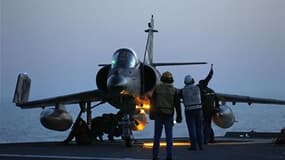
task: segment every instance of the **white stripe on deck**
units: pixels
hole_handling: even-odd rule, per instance
[[[82,156],[84,157],[74,156],[63,156],[47,155],[37,155],[21,154],[0,154],[0,157],[5,157],[14,158],[12,157],[19,158],[42,158],[59,159],[76,159],[80,160],[80,159],[97,160],[95,159],[100,160],[147,160],[145,159],[129,158],[128,157],[124,158],[117,158],[113,157],[115,158],[103,157],[88,157]]]

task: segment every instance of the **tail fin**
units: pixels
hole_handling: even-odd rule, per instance
[[[13,102],[17,104],[17,105],[21,105],[23,103],[28,102],[30,89],[31,81],[31,80],[28,75],[24,73],[20,73],[18,76],[16,87],[14,95]]]
[[[152,14],[151,20],[148,24],[148,26],[149,28],[144,31],[148,33],[148,34],[146,46],[145,51],[143,65],[146,64],[156,67],[157,66],[162,66],[179,65],[192,65],[207,64],[207,62],[188,62],[178,63],[174,62],[168,63],[154,63],[153,60],[153,34],[154,32],[158,32],[158,30],[155,30],[154,27],[154,19]]]
[[[148,32],[147,42],[146,45],[144,57],[144,64],[148,64],[152,65],[153,61],[153,34],[154,32],[158,32],[158,31],[154,29],[154,21],[153,16],[152,14],[151,20],[152,21],[148,23],[148,27],[150,27],[144,32]]]

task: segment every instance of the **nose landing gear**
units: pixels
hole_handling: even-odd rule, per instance
[[[132,131],[132,129],[131,129],[134,124],[134,122],[131,118],[130,114],[124,114],[124,115],[121,122],[119,123],[122,127],[122,139],[125,140],[125,145],[128,147],[132,147],[132,146],[134,143],[134,137]]]

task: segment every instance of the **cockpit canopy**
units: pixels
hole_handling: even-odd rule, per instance
[[[121,48],[123,49],[119,49],[113,54],[112,61],[112,68],[135,68],[138,63],[138,59],[135,52],[133,50],[125,48]]]

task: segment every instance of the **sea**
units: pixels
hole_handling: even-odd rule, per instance
[[[30,142],[40,142],[61,141],[65,139],[69,133],[70,130],[60,132],[47,129],[40,124],[40,114],[42,110],[41,108],[33,109],[22,109],[9,102],[2,102],[0,108],[0,143]],[[267,132],[280,132],[281,129],[285,127],[285,106],[279,105],[269,105],[253,104],[249,106],[246,104],[237,104],[231,107],[235,115],[236,121],[233,126],[227,129],[223,129],[213,124],[213,128],[216,136],[223,136],[226,132],[233,131],[244,131]],[[153,121],[149,120],[148,123],[143,131],[134,131],[135,138],[153,138]],[[179,124],[175,124],[173,129],[174,133],[174,137],[188,137],[185,120],[183,114],[183,122]],[[92,116],[94,117],[102,115],[104,113],[116,113],[118,110],[108,105],[102,105],[92,111]],[[75,105],[71,105],[67,107],[67,109],[75,119],[79,111],[79,106]],[[107,140],[107,136],[105,134],[103,138]],[[165,136],[163,132],[163,137]]]

